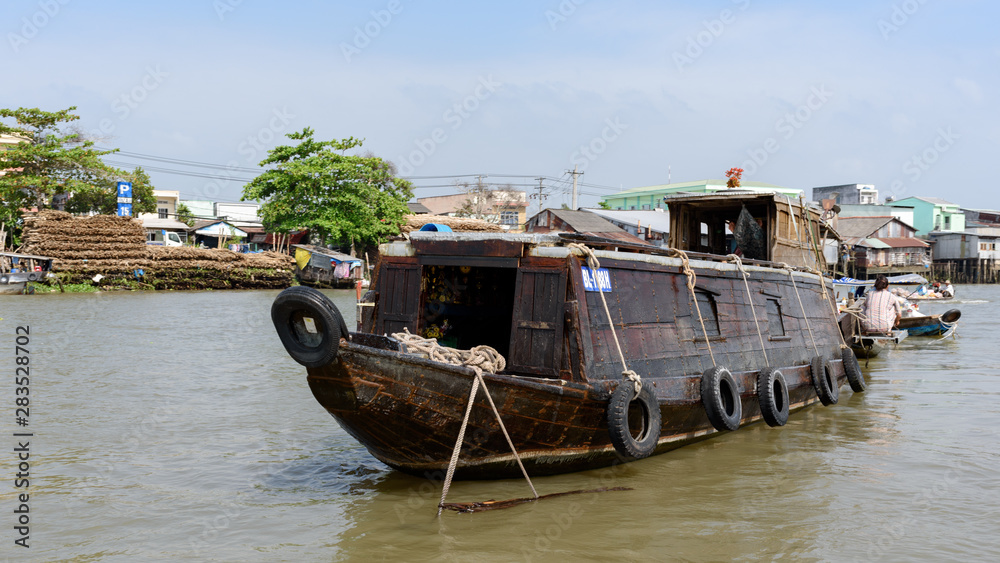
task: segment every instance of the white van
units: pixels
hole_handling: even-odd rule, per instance
[[[163,230],[157,231],[147,231],[147,244],[151,245],[170,246],[183,246],[184,243],[176,232]]]

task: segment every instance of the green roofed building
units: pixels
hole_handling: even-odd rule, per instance
[[[739,188],[728,188],[725,178],[721,180],[704,180],[688,182],[666,184],[635,188],[607,196],[603,200],[611,209],[620,210],[648,210],[667,207],[664,203],[664,197],[684,193],[714,193],[730,191],[744,193],[773,193],[788,196],[797,200],[804,191],[760,182],[744,181]]]

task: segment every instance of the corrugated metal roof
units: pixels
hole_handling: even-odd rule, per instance
[[[846,238],[866,238],[871,236],[888,223],[894,220],[894,217],[886,217],[838,217],[836,225],[837,231]]]
[[[892,248],[925,248],[930,246],[928,243],[920,239],[909,237],[889,237],[877,239]]]
[[[863,245],[872,248],[879,249],[883,249],[890,248],[890,246],[879,239],[875,238],[867,238],[863,240]]]

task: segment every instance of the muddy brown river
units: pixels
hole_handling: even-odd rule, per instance
[[[310,395],[303,368],[287,357],[268,318],[275,292],[184,292],[0,296],[0,426],[4,436],[0,459],[0,560],[122,562],[180,560],[262,561],[652,561],[671,560],[1000,561],[1000,347],[996,338],[1000,287],[960,285],[955,303],[921,305],[929,313],[958,307],[963,314],[955,339],[911,338],[869,362],[867,393],[854,395],[845,384],[837,406],[814,406],[791,415],[787,426],[776,429],[758,424],[656,457],[615,468],[534,479],[539,494],[603,487],[629,487],[633,490],[560,497],[491,513],[434,515],[441,484],[391,471],[350,438]],[[448,499],[457,502],[529,496],[524,481],[455,482]],[[354,327],[353,290],[329,293]],[[30,367],[29,392],[19,391],[17,367]]]

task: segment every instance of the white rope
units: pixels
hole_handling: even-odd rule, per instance
[[[692,299],[692,303],[694,308],[697,313],[699,321],[703,334],[712,362],[713,367],[716,367],[716,362],[702,314],[697,299],[695,291],[696,283],[696,275],[694,271],[690,266],[688,255],[684,251],[677,249],[671,248],[669,249],[671,256],[680,258],[682,262],[682,270],[687,279],[687,286]]]
[[[613,320],[604,295],[604,291],[597,291],[600,297],[611,328],[613,337],[622,366],[622,372],[623,378],[627,378],[634,384],[636,397],[642,389],[642,381],[640,376],[634,371],[628,368],[616,331]],[[569,243],[568,248],[575,250],[579,250],[586,258],[588,266],[595,275],[600,266],[598,259],[592,249],[580,243]]]
[[[749,287],[746,271],[739,256],[735,254],[731,254],[727,256],[736,266],[741,273],[745,285],[747,297],[749,301],[755,325],[764,357],[765,365],[768,365],[768,360],[765,346],[759,322],[755,312],[754,300]]]
[[[815,354],[820,356],[815,337],[808,319],[807,313],[805,309],[794,278],[794,271],[793,267],[785,263],[779,263],[779,265],[788,271],[805,323],[811,339]]]
[[[392,333],[392,337],[406,344],[408,352],[433,360],[454,365],[463,365],[471,368],[475,374],[465,414],[449,463],[438,509],[437,516],[441,514],[453,477],[476,395],[480,384],[507,442],[535,498],[539,497],[532,483],[494,402],[482,375],[484,371],[491,373],[502,371],[506,366],[506,361],[498,351],[488,346],[477,346],[469,350],[461,350],[440,346],[436,339],[419,337],[410,333],[406,327],[403,333]]]

